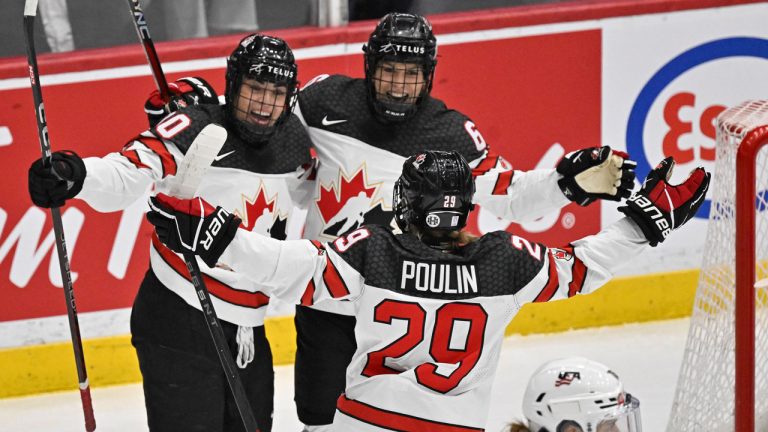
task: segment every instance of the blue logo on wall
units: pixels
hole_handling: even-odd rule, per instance
[[[768,59],[768,40],[764,39],[743,37],[735,37],[711,41],[695,47],[681,54],[670,61],[657,71],[643,88],[637,98],[630,113],[627,126],[626,138],[627,148],[630,155],[637,160],[638,165],[636,171],[638,179],[644,179],[653,167],[645,152],[643,133],[648,114],[656,99],[663,90],[675,79],[693,68],[708,62],[729,57],[754,57]],[[710,200],[706,200],[697,212],[696,217],[707,218],[710,210]]]

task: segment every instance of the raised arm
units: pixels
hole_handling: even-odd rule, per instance
[[[288,302],[307,305],[324,300],[353,300],[362,292],[364,278],[349,261],[360,259],[360,252],[365,246],[360,242],[371,234],[363,228],[336,240],[337,246],[308,240],[280,241],[239,228],[240,218],[219,207],[215,208],[200,198],[183,200],[161,194],[151,198],[148,219],[155,227],[159,239],[171,249],[180,253],[192,253],[199,256],[210,267],[223,267],[245,276],[262,286],[267,294]],[[353,259],[341,255],[358,255]],[[353,251],[352,246],[357,243]]]
[[[586,237],[562,248],[544,248],[539,245],[533,246],[525,240],[513,237],[513,244],[525,245],[529,251],[546,250],[540,260],[540,267],[536,274],[517,294],[518,302],[538,302],[571,297],[577,294],[591,292],[603,285],[612,277],[617,268],[629,262],[644,250],[664,241],[672,230],[679,228],[693,216],[703,201],[709,185],[710,175],[701,168],[695,169],[684,183],[674,186],[667,183],[674,165],[672,158],[666,158],[649,174],[642,188],[628,199],[627,204],[619,209],[628,216],[603,229],[599,234]]]
[[[524,222],[536,219],[561,208],[571,202],[584,206],[598,199],[620,200],[629,196],[634,184],[635,162],[630,160],[625,153],[614,151],[609,147],[583,149],[566,155],[558,164],[556,169],[540,169],[527,171],[513,170],[510,163],[499,156],[495,156],[487,152],[481,157],[471,162],[477,185],[476,202],[497,216],[515,222]]]

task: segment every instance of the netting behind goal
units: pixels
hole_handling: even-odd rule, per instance
[[[744,251],[736,249],[736,203],[737,189],[736,172],[737,149],[743,142],[757,140],[764,143],[768,138],[768,100],[746,102],[724,112],[718,117],[717,132],[716,167],[708,197],[712,201],[701,271],[691,319],[689,332],[667,432],[734,431],[735,389],[735,268],[736,256]],[[757,430],[768,430],[768,287],[755,289],[755,365],[755,410]],[[757,153],[755,206],[744,206],[747,211],[755,212],[755,262],[756,280],[768,278],[768,145]]]

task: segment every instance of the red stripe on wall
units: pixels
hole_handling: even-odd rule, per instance
[[[227,285],[207,275],[203,274],[203,280],[210,294],[226,302],[240,306],[252,308],[259,308],[269,303],[269,297],[260,292],[251,292],[238,290]],[[155,249],[169,266],[173,268],[176,272],[187,280],[191,282],[186,263],[176,254],[160,242],[159,238],[153,232],[152,239],[152,243]]]
[[[491,29],[599,19],[622,16],[627,16],[719,7],[763,2],[763,0],[583,0],[560,3],[544,4],[429,15],[435,33],[439,35]],[[39,64],[43,74],[49,74],[139,65],[146,64],[146,58],[140,49],[130,45],[58,53],[39,54]],[[366,40],[376,22],[371,20],[354,22],[347,26],[335,28],[302,27],[270,30],[270,34],[285,39],[293,49],[345,43],[361,43]],[[160,58],[167,62],[226,57],[244,34],[236,34],[186,40],[160,42],[155,44]],[[0,79],[27,76],[27,64],[24,56],[0,59]]]

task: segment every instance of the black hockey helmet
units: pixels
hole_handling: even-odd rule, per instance
[[[368,43],[363,46],[365,62],[365,76],[368,88],[369,101],[375,114],[381,119],[390,122],[402,121],[414,114],[423,100],[431,91],[436,63],[437,46],[431,25],[425,17],[419,15],[404,13],[389,13],[381,19],[369,37]],[[422,85],[420,94],[407,96],[404,100],[392,97],[385,92],[379,93],[376,88],[376,70],[380,61],[419,64],[423,73],[418,79]]]
[[[410,157],[404,162],[401,177],[394,183],[393,204],[396,223],[403,232],[409,231],[410,226],[415,226],[423,230],[456,231],[464,227],[469,213],[474,207],[472,200],[475,190],[475,185],[471,170],[464,157],[457,152],[427,151]]]
[[[228,120],[235,129],[240,138],[249,143],[261,143],[266,141],[290,116],[296,101],[298,91],[297,68],[292,51],[286,42],[279,38],[258,34],[251,34],[243,39],[228,58],[226,74],[226,94]],[[238,107],[238,100],[240,96],[240,88],[245,78],[253,79],[262,83],[272,83],[279,87],[285,86],[286,95],[285,104],[276,121],[270,125],[262,125],[238,119],[237,113],[244,110]],[[269,103],[266,96],[267,90],[263,90],[263,103],[252,98],[248,105],[249,115],[252,109],[265,117],[279,107]]]

